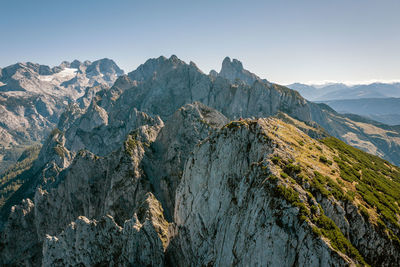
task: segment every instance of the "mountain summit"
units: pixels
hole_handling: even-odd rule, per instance
[[[256,81],[261,79],[256,75],[243,68],[243,63],[236,59],[231,60],[229,57],[225,57],[225,59],[223,60],[221,69],[219,73],[220,76],[225,78],[233,82],[237,79],[238,79],[250,85],[251,85]]]

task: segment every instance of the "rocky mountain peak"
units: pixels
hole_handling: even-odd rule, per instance
[[[223,77],[233,82],[237,79],[239,79],[248,84],[251,85],[256,81],[261,79],[256,75],[243,68],[243,63],[236,59],[231,60],[230,57],[225,57],[225,58],[222,63],[221,72],[220,70],[219,76]]]
[[[236,59],[232,59],[232,61],[229,56],[225,57],[222,63],[222,67],[221,71],[225,69],[233,68],[239,71],[241,71],[243,70],[243,66],[242,62]]]
[[[165,73],[175,69],[179,66],[187,65],[186,63],[178,58],[176,55],[172,55],[169,59],[163,56],[157,57],[159,58],[154,58],[147,60],[144,64],[140,65],[137,69],[129,73],[128,72],[128,76],[131,80],[135,80],[139,82],[142,82],[154,77],[155,76],[159,76],[165,74]]]
[[[106,75],[115,74],[119,76],[124,74],[123,70],[118,67],[116,63],[112,60],[107,58],[102,58],[104,59],[97,60],[92,63],[88,66],[86,71],[91,74],[94,75],[99,75],[101,74]]]
[[[214,78],[216,78],[218,76],[218,72],[213,69],[211,71],[210,69],[209,75]]]
[[[82,64],[80,61],[75,59],[75,60],[71,62],[70,67],[73,68],[79,68]]]

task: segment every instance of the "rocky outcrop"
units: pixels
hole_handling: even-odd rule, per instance
[[[36,205],[36,224],[40,225],[39,236],[43,237],[47,234],[54,235],[58,233],[69,223],[79,216],[97,219],[106,214],[113,216],[117,223],[121,224],[132,216],[132,212],[137,206],[138,202],[144,194],[150,191],[150,183],[144,176],[140,166],[146,148],[143,144],[151,143],[151,137],[146,132],[155,130],[145,126],[128,138],[123,148],[103,158],[84,150],[80,151],[71,166],[60,175],[58,181],[36,191],[34,201]]]
[[[226,59],[222,73],[231,73],[225,75],[219,74],[205,75],[193,64],[186,64],[175,57],[169,58],[162,57],[149,60],[135,71],[130,73],[127,78],[134,80],[139,83],[121,94],[121,102],[128,102],[139,110],[152,114],[160,115],[162,119],[168,119],[174,111],[183,105],[194,101],[198,101],[216,109],[231,119],[242,117],[263,117],[275,115],[279,112],[283,112],[301,121],[309,123],[315,122],[321,125],[329,134],[339,138],[363,150],[381,156],[396,164],[400,161],[396,152],[400,146],[397,136],[400,134],[381,125],[374,125],[371,131],[370,124],[360,125],[360,121],[346,115],[340,115],[333,110],[318,104],[306,101],[300,94],[283,86],[270,83],[248,73],[239,61]]]
[[[25,199],[17,206],[13,207],[6,226],[2,231],[0,235],[1,239],[0,244],[0,265],[4,266],[8,265],[23,266],[35,266],[40,265],[41,251],[41,246],[37,238],[36,231],[34,224],[34,203],[29,199]]]
[[[164,246],[167,237],[168,229],[168,224],[163,218],[161,205],[150,192],[136,214],[135,212],[132,219],[125,221],[123,227],[118,226],[111,215],[103,216],[99,221],[94,220],[90,220],[82,216],[72,223],[58,236],[47,236],[44,244],[43,251],[44,257],[42,263],[43,266],[76,266],[80,265],[87,266],[101,265],[114,266],[164,266]]]
[[[307,121],[311,120],[309,108],[306,101],[295,91],[263,81],[258,79],[250,85],[245,83],[234,83],[220,76],[213,78],[201,72],[194,63],[186,64],[175,57],[167,58],[162,57],[149,60],[134,71],[128,74],[128,78],[137,80],[138,85],[126,90],[121,94],[119,103],[128,102],[139,110],[152,114],[157,114],[163,119],[168,119],[177,109],[186,104],[197,101],[216,109],[229,118],[274,115],[280,110],[302,120]]]
[[[103,156],[117,149],[126,138],[127,135],[133,130],[143,125],[155,126],[159,128],[163,126],[162,120],[157,116],[153,117],[132,107],[128,109],[123,109],[118,112],[116,108],[110,112],[108,112],[94,101],[86,112],[76,120],[74,122],[65,132],[67,140],[65,147],[70,150],[76,152],[82,149],[86,149],[98,155]]]
[[[364,217],[360,213],[358,208],[352,203],[345,203],[331,199],[321,199],[319,201],[327,216],[331,218],[344,234],[358,249],[370,263],[376,266],[391,266],[400,261],[399,254],[399,245],[395,244],[383,234],[376,226],[372,224]]]
[[[160,234],[160,239],[163,247],[168,240],[167,230],[168,228],[160,218],[156,218],[155,215],[164,217],[161,206],[153,197],[149,198],[147,193],[151,191],[151,184],[141,168],[141,162],[150,143],[153,142],[159,130],[159,126],[143,125],[129,135],[121,148],[105,157],[100,157],[90,152],[83,150],[78,152],[72,163],[65,165],[58,161],[62,157],[57,157],[57,152],[46,151],[46,149],[53,149],[53,143],[57,143],[66,153],[70,153],[61,141],[65,136],[58,131],[44,146],[36,164],[42,161],[48,161],[44,168],[28,188],[19,192],[19,197],[32,194],[32,190],[36,188],[33,201],[27,200],[31,205],[29,210],[30,220],[23,226],[32,230],[30,234],[22,235],[17,239],[4,239],[3,247],[21,249],[20,244],[25,243],[29,244],[36,243],[35,248],[41,247],[47,235],[55,235],[64,230],[67,225],[74,221],[80,216],[85,216],[93,220],[100,220],[105,215],[111,215],[117,224],[124,225],[124,221],[132,218],[134,211],[138,211],[139,220],[143,225],[147,225],[143,220],[148,217],[153,220],[152,225]],[[14,220],[22,220],[19,214],[14,215],[14,210],[24,209],[24,207],[14,206],[4,229],[6,234],[14,224]],[[25,252],[30,263],[40,261],[42,255],[35,250]],[[137,222],[134,222],[125,229],[140,228]],[[1,253],[10,254],[8,250],[2,250]],[[144,230],[139,236],[145,235],[148,231]],[[79,231],[87,228],[71,228]],[[45,156],[54,154],[54,157],[43,157]]]
[[[223,126],[228,122],[227,118],[217,111],[198,102],[192,104],[188,104],[180,108],[166,123],[151,146],[152,153],[147,155],[143,163],[143,167],[153,186],[158,198],[163,204],[167,220],[172,220],[172,217],[175,204],[175,191],[179,184],[182,176],[185,163],[196,145],[202,140],[207,137],[209,133]]]
[[[256,81],[261,79],[257,76],[254,74],[243,68],[243,65],[239,60],[235,59],[231,60],[228,56],[223,60],[221,69],[218,75],[231,81],[232,82],[236,82],[234,81],[239,80],[251,85]],[[211,73],[214,74],[215,76],[215,73]]]

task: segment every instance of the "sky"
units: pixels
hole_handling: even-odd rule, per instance
[[[81,0],[56,1],[34,0],[0,0],[0,68],[16,63],[28,61],[53,66],[65,60],[94,60],[107,57],[113,59],[126,73],[133,70],[150,58],[175,55],[187,62],[194,61],[206,74],[212,69],[219,71],[225,55],[240,60],[245,68],[270,81],[285,84],[294,82],[317,83],[322,81],[359,82],[375,80],[384,81],[400,80],[400,0],[302,0],[248,1],[222,0],[185,1]]]

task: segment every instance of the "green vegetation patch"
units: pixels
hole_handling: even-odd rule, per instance
[[[249,124],[245,121],[247,120],[241,120],[237,121],[232,121],[228,123],[228,124],[223,127],[223,128],[234,129],[238,129],[242,127],[240,126],[246,126]]]
[[[134,132],[130,134],[124,144],[126,152],[131,156],[133,156],[134,152],[134,149],[139,145],[139,141],[137,140],[138,136],[138,133],[136,132]]]
[[[19,188],[25,181],[24,177],[20,175],[25,171],[29,169],[37,158],[41,147],[40,145],[36,145],[29,148],[23,152],[18,162],[17,162],[12,166],[7,169],[0,177],[0,209],[4,204],[11,196],[15,192],[19,189]]]
[[[297,165],[290,163],[288,164],[283,168],[284,172],[288,174],[288,175],[293,177],[294,176],[300,173],[301,172],[301,168],[300,165]]]
[[[330,243],[333,248],[344,253],[355,259],[362,264],[366,264],[365,261],[359,252],[343,234],[334,222],[328,217],[324,215],[324,212],[321,206],[317,207],[318,206],[312,205],[309,210],[305,204],[301,201],[299,197],[299,193],[292,188],[281,185],[277,185],[274,192],[276,197],[282,197],[288,202],[294,206],[298,207],[299,211],[298,216],[300,221],[304,221],[309,220],[316,224],[312,228],[313,233],[317,236],[322,236],[330,240]],[[323,179],[327,178],[322,176],[315,179]]]
[[[271,158],[271,160],[275,165],[279,165],[282,159],[280,156],[275,156]]]
[[[332,165],[333,162],[332,161],[327,159],[326,157],[322,155],[322,156],[319,157],[319,161],[323,163],[328,165]]]
[[[323,196],[328,197],[332,195],[338,200],[347,201],[351,201],[355,198],[351,194],[347,193],[344,192],[340,185],[333,180],[333,179],[328,176],[325,176],[320,173],[316,171],[314,173],[314,178],[311,182],[311,186],[313,191],[316,191],[323,195]]]
[[[320,216],[313,217],[313,221],[317,226],[319,228],[313,227],[313,234],[321,235],[329,239],[331,244],[333,248],[346,254],[354,258],[359,262],[363,264],[367,264],[359,252],[343,234],[333,221],[322,213]]]
[[[400,213],[399,205],[400,201],[400,169],[392,165],[388,162],[376,156],[372,155],[350,146],[335,138],[330,137],[321,141],[326,145],[338,151],[340,156],[334,158],[340,169],[340,174],[341,178],[347,181],[356,183],[356,195],[363,199],[371,208],[377,208],[379,218],[385,222],[400,228],[397,217]]]

